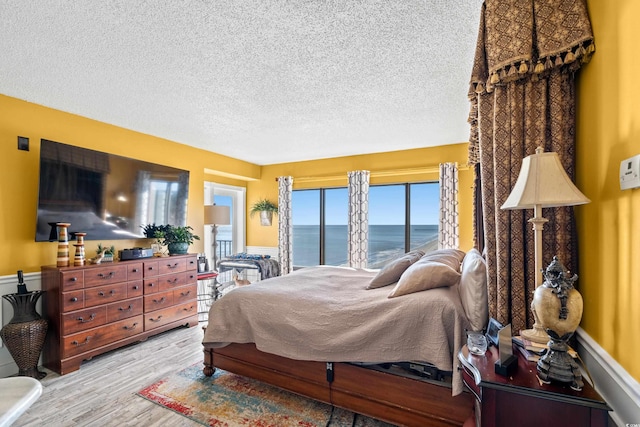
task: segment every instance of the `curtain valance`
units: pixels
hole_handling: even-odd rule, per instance
[[[479,163],[478,130],[477,124],[478,116],[477,95],[493,92],[495,86],[528,77],[534,80],[547,74],[550,70],[562,68],[568,71],[575,71],[584,63],[588,62],[595,49],[594,39],[586,6],[584,0],[488,0],[483,3],[480,18],[480,23],[473,68],[470,81],[469,98],[471,102],[469,121],[471,128],[469,150],[469,165]]]

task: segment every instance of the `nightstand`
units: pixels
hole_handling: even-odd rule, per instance
[[[542,384],[537,377],[536,363],[527,361],[515,347],[513,353],[518,355],[518,369],[512,376],[506,377],[496,374],[493,367],[498,357],[498,350],[493,346],[489,348],[484,356],[476,356],[469,353],[466,344],[458,354],[464,383],[476,397],[476,425],[481,426],[529,426],[542,427],[555,425],[583,427],[581,426],[607,426],[609,406],[587,381],[581,391],[574,391],[568,385],[558,384]]]

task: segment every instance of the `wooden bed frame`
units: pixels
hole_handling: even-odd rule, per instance
[[[416,379],[345,363],[331,363],[294,360],[258,351],[254,344],[232,344],[221,348],[204,347],[204,375],[211,376],[217,368],[255,379],[296,393],[304,396],[397,425],[422,427],[429,426],[460,426],[472,415],[473,403],[472,394],[465,392],[455,397],[451,396],[451,388],[445,384],[439,385],[435,382]]]

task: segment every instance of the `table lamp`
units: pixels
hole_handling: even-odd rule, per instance
[[[206,205],[205,208],[204,223],[207,225],[212,225],[212,237],[213,259],[212,269],[217,271],[217,229],[218,225],[230,225],[230,206],[221,206],[213,204],[213,205]]]
[[[527,156],[523,160],[520,172],[513,189],[501,208],[510,210],[534,208],[534,217],[528,220],[532,223],[534,232],[535,254],[535,286],[536,290],[542,283],[542,233],[545,223],[549,221],[542,216],[542,208],[580,205],[591,202],[573,183],[561,164],[556,152],[544,152],[543,147],[538,147],[533,155]],[[546,344],[549,340],[549,336],[541,324],[532,303],[532,309],[535,321],[532,329],[521,331],[521,336],[531,341]]]

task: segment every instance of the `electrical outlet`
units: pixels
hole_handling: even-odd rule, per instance
[[[29,151],[29,138],[25,137],[18,136],[18,149],[21,150],[25,151]]]

